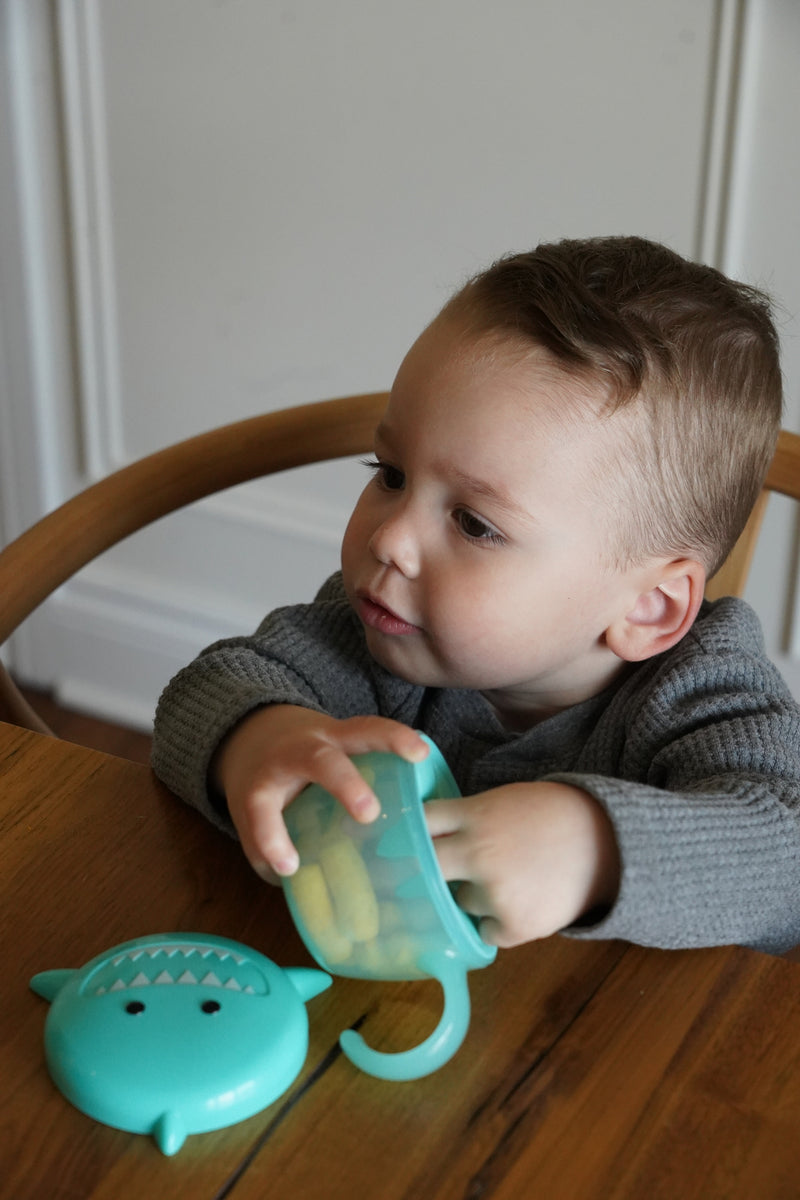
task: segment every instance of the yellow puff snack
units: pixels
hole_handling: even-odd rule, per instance
[[[379,973],[383,967],[382,954],[382,947],[380,939],[371,939],[370,941],[355,943],[352,962],[357,966],[372,973]]]
[[[419,947],[413,938],[403,934],[394,934],[387,938],[382,937],[377,940],[354,944],[352,964],[375,975],[385,974],[390,978],[399,974],[414,976],[422,974],[417,965]]]
[[[309,801],[295,806],[291,810],[296,836],[306,836],[309,840],[319,838],[322,832],[320,820],[320,810],[318,804]]]
[[[333,907],[340,933],[357,942],[367,941],[377,936],[379,929],[379,912],[377,899],[365,864],[352,842],[343,838],[327,843],[320,848],[319,860],[333,903]]]
[[[383,952],[385,969],[395,971],[409,971],[415,973],[420,973],[417,964],[420,948],[416,940],[412,937],[403,933],[396,933],[387,938],[384,943]]]
[[[349,958],[352,952],[352,942],[340,932],[336,924],[332,902],[321,867],[316,862],[300,867],[287,881],[301,918],[309,934],[314,940],[321,955],[331,964],[340,963]]]
[[[403,914],[399,904],[395,901],[384,900],[379,902],[379,910],[380,928],[382,936],[400,929],[403,927]]]

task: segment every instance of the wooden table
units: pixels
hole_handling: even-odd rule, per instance
[[[367,1040],[387,1050],[413,1044],[436,1024],[441,996],[435,982],[374,984],[342,979],[309,1003],[310,1045],[305,1068],[289,1091],[259,1115],[219,1132],[190,1136],[177,1156],[164,1158],[150,1138],[118,1132],[86,1118],[67,1103],[48,1080],[41,1038],[47,1005],[27,989],[30,975],[45,968],[79,966],[114,944],[148,932],[197,931],[233,937],[285,965],[311,963],[289,920],[281,892],[264,885],[247,869],[238,847],[169,795],[145,767],[0,724],[2,1011],[0,1195],[17,1200],[150,1197],[294,1200],[458,1200],[541,1198],[548,1200],[793,1198],[800,1195],[800,965],[734,948],[666,953],[611,943],[582,943],[561,937],[500,954],[494,966],[470,975],[473,1012],[469,1035],[456,1057],[436,1074],[412,1083],[388,1083],[360,1074],[338,1051],[339,1031],[360,1021]]]

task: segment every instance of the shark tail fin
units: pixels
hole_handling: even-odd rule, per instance
[[[158,1118],[153,1127],[152,1134],[163,1155],[170,1156],[178,1152],[186,1139],[186,1130],[183,1120],[175,1113],[167,1111]]]

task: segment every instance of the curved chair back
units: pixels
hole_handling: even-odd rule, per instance
[[[110,547],[155,520],[211,494],[255,478],[302,465],[363,453],[371,449],[374,430],[388,399],[388,393],[371,393],[319,402],[249,418],[197,435],[136,461],[92,485],[38,521],[0,552],[0,645],[34,609],[73,574]],[[51,732],[25,700],[0,663],[0,718],[42,732]]]

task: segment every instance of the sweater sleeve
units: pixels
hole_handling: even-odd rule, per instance
[[[337,575],[322,588],[314,603],[279,609],[267,616],[253,636],[226,639],[210,646],[171,680],[160,697],[155,715],[152,761],[154,771],[171,790],[229,833],[233,830],[218,799],[209,792],[208,768],[218,745],[237,723],[256,708],[273,704],[295,704],[340,718],[377,713],[413,723],[418,690],[384,672],[369,656],[360,627],[345,598]]]
[[[574,772],[551,776],[587,789],[605,808],[616,832],[622,867],[618,899],[605,918],[592,927],[567,931],[579,937],[616,938],[669,949],[736,943],[779,954],[800,941],[800,712],[780,675],[764,654],[756,616],[739,601],[720,601],[721,607],[672,659],[655,671],[646,690],[629,697],[623,749],[616,774]]]

